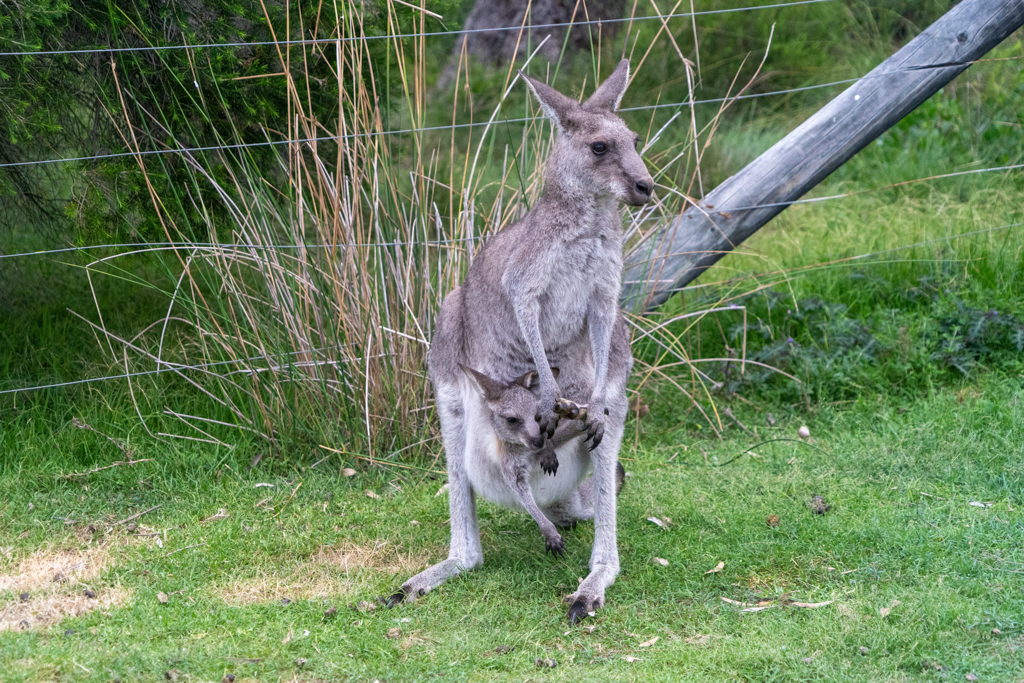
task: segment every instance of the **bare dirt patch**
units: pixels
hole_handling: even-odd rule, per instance
[[[22,560],[8,571],[0,575],[0,590],[11,590],[16,592],[33,591],[50,587],[55,583],[71,585],[94,580],[106,567],[109,561],[108,547],[104,545],[80,550],[39,550]]]
[[[67,617],[78,616],[94,609],[105,609],[122,604],[131,595],[127,590],[96,585],[95,581],[111,562],[108,545],[78,550],[38,550],[0,573],[0,588],[6,595],[0,596],[0,631],[45,627],[57,623]],[[93,597],[86,597],[87,588]]]
[[[409,555],[385,541],[360,545],[348,544],[323,549],[306,562],[289,566],[264,566],[258,575],[233,582],[215,590],[215,595],[229,604],[242,605],[287,600],[341,597],[357,592],[367,580],[380,575],[412,575],[428,565],[429,560],[437,554],[427,550]]]

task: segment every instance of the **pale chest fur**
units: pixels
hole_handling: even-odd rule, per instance
[[[564,245],[559,258],[550,263],[546,285],[539,297],[540,309],[539,321],[541,334],[546,348],[556,359],[566,347],[582,342],[590,343],[585,331],[587,314],[591,306],[598,302],[610,303],[618,299],[622,268],[621,244],[618,239],[593,237],[576,239]]]

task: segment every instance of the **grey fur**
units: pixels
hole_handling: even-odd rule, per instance
[[[551,439],[559,422],[554,407],[558,395],[588,406],[586,432],[557,448],[560,465],[556,476],[531,481],[531,490],[540,508],[547,507],[557,525],[594,516],[595,538],[588,575],[571,598],[570,620],[574,621],[603,604],[605,591],[619,571],[616,537],[616,463],[627,410],[626,385],[632,365],[628,334],[618,303],[622,270],[622,233],[619,203],[640,205],[650,200],[653,182],[636,149],[637,137],[614,112],[629,81],[629,61],[623,60],[605,83],[582,105],[526,75],[528,85],[558,130],[547,165],[544,193],[526,217],[493,236],[474,260],[464,283],[450,292],[442,305],[428,360],[448,464],[451,541],[449,558],[408,580],[390,603],[421,596],[452,576],[483,563],[475,506],[476,492],[502,505],[520,505],[501,475],[496,437],[485,402],[461,368],[466,365],[505,385],[533,370],[538,373],[539,433]],[[551,367],[562,370],[557,385]],[[591,468],[594,476],[580,486]]]

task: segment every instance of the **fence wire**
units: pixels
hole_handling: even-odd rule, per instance
[[[468,236],[454,239],[352,243],[314,244],[262,244],[195,242],[156,242],[118,243],[60,248],[10,254],[0,254],[0,260],[31,256],[40,256],[73,252],[82,252],[106,249],[128,249],[133,250],[117,256],[172,250],[228,250],[261,249],[277,250],[375,248],[418,246],[423,247],[436,247],[475,241],[479,238]],[[1024,164],[1010,165],[960,171],[908,180],[883,186],[839,194],[774,203],[736,207],[725,206],[722,210],[731,212],[817,203],[847,198],[888,189],[893,189],[914,183],[1001,171],[1024,169]],[[661,220],[656,218],[647,218],[640,221]]]
[[[555,28],[642,22],[653,20],[665,21],[670,19],[771,9],[831,2],[836,0],[798,0],[791,2],[679,13],[614,19],[590,20],[533,25],[529,24],[490,28],[452,30],[432,32],[421,32],[349,37],[229,43],[210,43],[190,45],[144,46],[117,48],[94,48],[71,50],[26,51],[0,53],[0,57],[14,57],[111,53],[126,53],[146,51],[162,51],[192,49],[331,44],[341,42],[351,42],[416,38],[422,37],[427,38],[456,35]]]
[[[42,385],[0,390],[0,395],[48,389],[62,388],[112,380],[128,379],[136,377],[157,375],[171,372],[179,373],[190,370],[205,370],[212,367],[250,363],[254,361],[270,361],[275,357],[269,356],[255,356],[241,359],[189,365],[178,364],[167,361],[158,362],[169,367],[136,372],[82,379]],[[932,244],[985,234],[1024,226],[1024,221],[942,237],[860,255],[838,260],[838,263],[861,260]],[[248,368],[245,372],[283,371],[295,367],[303,367],[303,363],[293,364],[287,363],[280,365],[270,365]],[[279,354],[276,358],[308,354],[318,354],[331,350],[329,347]],[[706,285],[691,285],[671,290],[673,292],[685,291],[710,286],[713,282]],[[837,262],[804,267],[803,270]],[[764,277],[760,275],[751,277]]]
[[[272,47],[330,44],[347,42],[428,38],[479,33],[547,29],[642,22],[772,9],[826,3],[835,0],[797,0],[791,2],[618,19],[579,21],[491,28],[291,40],[149,46],[92,48],[72,50],[43,50],[0,53],[0,57],[12,58],[67,55],[112,54],[221,48]],[[184,249],[272,249],[277,250],[412,246],[428,247],[475,241],[473,237],[430,241],[402,241],[356,244],[328,244],[284,245],[163,242],[93,245],[0,255],[0,259],[111,249],[134,249],[132,253]],[[367,137],[415,134],[487,126],[487,122],[468,123],[276,141],[117,153],[80,157],[49,159],[0,164],[0,168],[89,161],[136,156],[180,154],[298,144],[309,144]],[[244,370],[248,372],[280,371],[300,366],[304,363],[271,365],[273,359],[308,354],[320,354],[331,350],[324,348],[285,353],[274,357],[260,356],[188,365],[159,360],[155,369],[18,388],[0,390],[0,395],[76,386],[100,382],[245,364],[261,363]],[[624,112],[679,108],[783,95],[850,84],[872,76],[865,76],[794,88],[736,96],[623,108]],[[730,212],[835,200],[923,181],[1024,168],[1024,164],[1011,165],[955,172],[910,180],[882,187],[836,195],[769,204],[731,208]],[[1024,221],[933,239],[842,259],[837,262],[858,261],[918,247],[1024,226]],[[881,78],[900,71],[960,67],[966,64],[921,65],[874,75]],[[503,120],[507,123],[523,123],[534,121],[535,116]],[[689,285],[669,291],[685,291],[711,285]]]
[[[295,144],[306,144],[335,141],[345,139],[354,139],[475,128],[489,125],[487,121],[361,133],[354,133],[338,136],[325,136],[253,143],[243,143],[187,148],[172,148],[160,150],[145,150],[79,157],[36,160],[0,164],[0,168],[19,167],[47,164],[90,161],[115,158],[244,149]],[[622,112],[655,110],[670,108],[683,108],[695,105],[719,104],[728,101],[754,99],[819,89],[851,83],[862,79],[852,78],[827,83],[769,92],[701,100],[621,108]],[[509,119],[502,119],[503,124],[523,123],[537,120],[537,117],[520,117]]]

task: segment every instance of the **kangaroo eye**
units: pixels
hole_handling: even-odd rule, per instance
[[[511,425],[515,425],[519,423],[519,419],[515,417],[507,417],[506,419],[508,424]]]
[[[591,145],[592,150],[595,155],[603,155],[607,150],[607,145],[603,142],[596,142]]]
[[[639,137],[636,137],[634,141],[634,145],[635,149],[638,149],[639,145]]]

